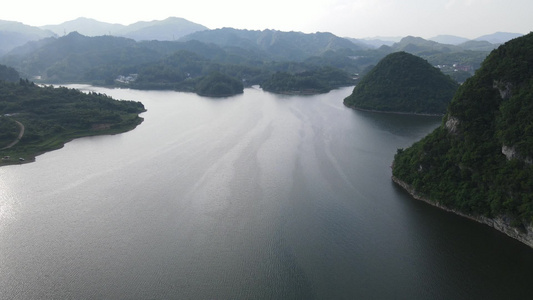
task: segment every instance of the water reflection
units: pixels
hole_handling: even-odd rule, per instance
[[[370,124],[375,128],[379,130],[383,130],[395,135],[409,136],[420,135],[420,129],[425,127],[421,126],[422,124],[435,125],[436,128],[440,123],[443,117],[435,116],[426,116],[402,114],[392,114],[372,112],[352,110],[352,114]]]
[[[4,170],[0,170],[0,231],[11,222],[15,219],[15,203],[16,205],[15,196],[11,188],[11,184],[7,183],[6,172]]]

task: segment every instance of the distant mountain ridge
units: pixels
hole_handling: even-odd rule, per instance
[[[376,48],[383,46],[394,46],[395,44],[412,43],[415,39],[419,39],[418,43],[423,40],[425,42],[434,42],[443,45],[457,46],[467,50],[476,50],[489,51],[497,47],[497,46],[517,37],[523,36],[523,34],[518,33],[496,32],[496,33],[485,35],[474,39],[470,39],[453,35],[438,35],[428,39],[424,39],[419,37],[410,36],[402,37],[381,37],[358,39],[348,38],[355,43],[361,43]],[[485,44],[475,44],[475,42],[482,42]],[[425,46],[431,45],[430,43],[426,43]],[[433,44],[434,47],[437,44]]]
[[[126,26],[119,24],[113,24],[102,22],[93,19],[82,17],[56,25],[46,25],[39,28],[47,30],[54,32],[57,36],[63,36],[68,34],[72,32],[77,32],[83,35],[90,36],[112,35],[123,30]]]
[[[119,24],[114,24],[102,22],[92,19],[82,17],[74,20],[65,22],[57,25],[47,25],[40,28],[51,31],[60,36],[68,34],[71,32],[77,32],[86,36],[95,36],[110,35],[130,38],[138,41],[143,40],[158,40],[165,41],[178,39],[193,32],[207,30],[208,28],[202,25],[194,23],[182,18],[170,17],[164,20],[144,21],[137,22],[127,26]]]
[[[77,32],[86,36],[95,36],[110,35],[130,38],[137,41],[150,40],[170,41],[182,39],[188,35],[193,34],[190,38],[205,41],[205,37],[226,34],[228,30],[241,31],[238,35],[232,37],[226,36],[226,44],[221,44],[219,36],[214,43],[224,46],[231,46],[231,42],[237,42],[239,47],[245,48],[243,42],[250,37],[243,32],[254,33],[262,32],[262,34],[279,32],[286,36],[291,33],[295,38],[296,34],[305,34],[300,32],[284,32],[273,30],[254,31],[250,30],[239,30],[231,28],[226,28],[211,30],[203,25],[192,22],[182,18],[172,17],[163,20],[141,21],[128,25],[107,23],[88,18],[81,17],[60,24],[37,27],[27,25],[17,22],[0,20],[0,56],[14,48],[22,45],[29,41],[35,41],[43,38],[55,36],[64,36],[71,32]],[[523,35],[518,33],[497,32],[471,40],[461,37],[450,35],[440,35],[426,40],[442,44],[456,46],[473,41],[485,41],[497,45]],[[337,38],[336,44],[343,43],[348,40],[355,44],[358,48],[375,49],[383,46],[390,47],[401,42],[405,37],[379,37],[358,39],[349,37],[341,38],[329,33],[322,33],[318,32],[311,35],[330,35],[332,41]],[[473,49],[466,48],[466,50],[489,50],[496,48],[488,45],[477,44]],[[200,31],[215,31],[215,33],[200,35],[193,35]],[[329,49],[337,49],[336,45],[330,45]],[[259,48],[266,46],[259,43]],[[347,48],[346,44],[339,46]],[[299,40],[293,41],[298,45]],[[275,38],[279,40],[280,36]]]
[[[330,66],[347,72],[354,78],[365,73],[381,59],[390,53],[402,51],[421,57],[461,84],[474,73],[488,53],[498,46],[487,41],[467,41],[459,44],[444,44],[413,36],[384,38],[380,40],[342,38],[328,32],[307,33],[272,30],[248,30],[229,28],[209,30],[204,26],[179,18],[172,17],[161,21],[139,22],[130,25],[112,24],[86,18],[81,18],[53,26],[34,27],[15,22],[0,22],[0,52],[1,62],[15,68],[24,76],[45,82],[58,81],[113,82],[117,76],[140,73],[140,64],[152,64],[177,51],[190,51],[221,65],[213,68],[227,68],[227,63],[237,65],[231,73],[249,83],[264,81],[265,73],[248,70],[241,75],[236,70],[244,65],[263,70],[286,72],[291,75]],[[509,38],[513,36],[497,33],[498,38]],[[81,44],[86,45],[72,51]],[[456,39],[453,43],[461,41]]]
[[[513,39],[523,36],[523,34],[517,33],[501,32],[497,32],[495,33],[486,35],[479,37],[473,40],[480,41],[487,41],[493,44],[502,44],[507,42]]]
[[[206,43],[213,43],[222,47],[239,47],[248,50],[257,50],[267,52],[275,57],[282,57],[285,59],[300,61],[311,56],[319,55],[329,50],[349,49],[356,50],[360,50],[363,48],[348,40],[326,32],[319,32],[311,34],[307,34],[299,32],[285,32],[274,30],[265,30],[261,31],[253,30],[241,30],[230,28],[223,28],[206,31],[199,31],[186,36],[180,39],[180,41],[196,40]]]
[[[460,52],[465,50],[482,51],[490,51],[496,48],[500,44],[494,44],[484,40],[467,40],[458,44],[448,44],[431,40],[427,40],[420,37],[407,36],[391,46],[395,50],[400,51],[404,51],[415,54],[417,53],[443,52],[447,53]],[[463,39],[452,39],[454,40],[447,39],[455,43],[457,43]]]
[[[34,41],[48,37],[56,36],[53,32],[24,24],[19,22],[7,21],[0,20],[0,56],[8,52],[12,49],[16,47],[21,46],[25,44],[30,41]]]
[[[428,39],[428,40],[444,44],[458,45],[473,41],[482,41],[497,45],[505,43],[510,40],[523,36],[524,35],[520,33],[500,32],[484,35],[474,39],[468,39],[463,37],[451,35],[439,35]]]
[[[433,37],[428,39],[428,40],[444,44],[458,45],[469,41],[469,39],[462,37],[451,35],[440,35]]]
[[[165,41],[176,40],[184,36],[194,33],[194,32],[208,30],[209,28],[199,24],[191,22],[182,18],[171,17],[164,20],[147,22],[141,21],[128,26],[118,34],[124,37],[130,38],[138,41],[145,40],[154,40]]]

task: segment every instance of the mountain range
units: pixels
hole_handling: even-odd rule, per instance
[[[351,41],[336,36],[330,33],[323,33],[319,32],[312,34],[306,34],[299,32],[285,32],[273,30],[265,30],[261,31],[249,30],[239,30],[231,28],[223,28],[214,30],[198,31],[180,39],[180,41],[187,41],[196,40],[205,43],[213,43],[222,47],[238,47],[247,50],[268,52],[274,59],[279,59],[300,61],[311,56],[318,55],[329,50],[349,49],[354,50],[359,50],[362,48]]]
[[[144,21],[137,22],[127,26],[119,24],[112,24],[98,21],[93,19],[85,18],[80,18],[57,25],[48,25],[41,27],[41,29],[48,30],[59,36],[65,35],[75,31],[86,36],[93,36],[110,35],[130,38],[138,41],[143,40],[157,40],[166,41],[175,40],[197,31],[207,30],[208,28],[202,25],[194,23],[182,18],[170,17],[164,20],[160,20],[146,22]]]
[[[177,40],[195,32],[207,31],[209,28],[182,18],[170,17],[164,20],[142,21],[127,25],[107,23],[87,18],[80,18],[59,24],[36,27],[17,22],[0,20],[0,56],[15,48],[28,42],[48,37],[59,37],[75,31],[86,36],[93,36],[110,35],[130,38],[137,41],[150,40],[170,41]],[[427,39],[441,44],[458,45],[471,41],[485,41],[497,45],[522,35],[518,33],[497,32],[492,34],[482,36],[472,40],[461,37],[449,35],[442,35]],[[363,48],[375,49],[384,45],[391,46],[400,41],[403,37],[375,37],[362,39],[344,38]],[[220,33],[227,33],[229,28],[217,29]],[[248,31],[252,34],[260,31]]]
[[[428,39],[429,40],[444,44],[459,45],[471,41],[476,41],[487,42],[493,44],[502,44],[512,39],[522,36],[523,34],[516,33],[500,32],[495,33],[481,36],[472,40],[462,37],[450,35],[439,35]]]
[[[31,41],[35,41],[49,37],[59,37],[64,36],[72,32],[77,32],[86,36],[97,36],[110,35],[130,38],[137,41],[150,40],[170,41],[178,39],[193,32],[198,31],[209,30],[205,26],[191,22],[182,18],[170,17],[164,20],[159,20],[147,22],[137,22],[127,26],[119,24],[114,24],[102,22],[93,19],[85,18],[80,18],[55,25],[49,25],[38,27],[28,25],[18,22],[0,20],[0,57],[15,48]]]
[[[179,18],[170,18],[161,21],[139,22],[127,26],[105,23],[83,17],[63,24],[38,28],[15,22],[0,22],[0,63],[16,69],[22,76],[46,83],[87,82],[98,84],[116,85],[118,78],[135,74],[139,75],[134,85],[140,88],[194,90],[193,83],[215,71],[242,81],[249,85],[271,82],[281,83],[285,77],[298,82],[304,79],[297,76],[303,75],[320,78],[309,90],[327,90],[347,81],[346,77],[356,78],[363,75],[388,54],[402,51],[421,57],[460,84],[473,75],[489,52],[499,45],[484,41],[468,41],[457,44],[462,39],[446,36],[447,41],[455,44],[445,44],[417,37],[389,38],[390,43],[376,47],[378,39],[368,40],[342,38],[327,32],[308,33],[271,30],[247,30],[228,28],[209,30],[204,26]],[[336,73],[338,71],[346,72],[332,84],[324,80],[323,75]],[[492,40],[512,37],[517,34],[498,33],[487,37]],[[285,73],[274,80],[268,80],[277,72]],[[279,90],[277,85],[271,90]]]
[[[56,35],[53,32],[36,27],[31,26],[18,22],[6,21],[0,20],[0,56],[19,46],[23,45],[30,41],[38,40]]]

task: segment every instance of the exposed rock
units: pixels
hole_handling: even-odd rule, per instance
[[[446,211],[451,212],[489,226],[533,248],[533,223],[524,228],[519,228],[511,226],[511,220],[505,216],[499,216],[495,218],[490,218],[483,216],[473,215],[469,215],[453,209],[448,208],[437,201],[436,202],[432,201],[417,193],[413,187],[392,175],[392,180],[407,191],[415,199],[423,201],[429,204],[440,208]]]
[[[510,82],[506,82],[500,81],[495,80],[493,83],[493,87],[499,90],[500,95],[503,100],[509,99],[511,96],[511,91],[512,85]]]
[[[502,154],[504,154],[506,156],[507,160],[510,160],[517,157],[517,155],[516,151],[514,147],[511,147],[504,145],[502,147]]]
[[[520,160],[526,163],[527,164],[533,164],[533,159],[529,157],[523,157],[515,148],[515,147],[503,145],[502,148],[501,152],[506,156],[507,160],[516,159]]]
[[[446,120],[445,126],[450,134],[458,134],[458,126],[460,122],[458,118],[451,116],[449,116],[447,122]]]

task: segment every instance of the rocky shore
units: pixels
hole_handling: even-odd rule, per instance
[[[440,208],[446,211],[451,212],[489,226],[533,248],[533,226],[529,225],[525,230],[514,227],[510,225],[510,220],[504,216],[499,216],[495,218],[488,218],[483,216],[469,215],[442,205],[438,202],[434,202],[420,195],[408,184],[393,176],[392,175],[392,180],[407,191],[415,199],[423,201],[429,204]]]

